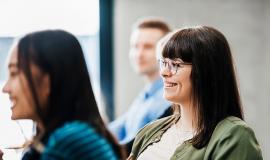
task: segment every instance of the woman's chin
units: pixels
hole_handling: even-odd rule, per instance
[[[166,100],[171,102],[174,103],[174,98],[175,96],[164,93],[163,96]]]
[[[11,116],[11,120],[16,120],[18,119],[14,116]]]
[[[20,119],[17,115],[12,113],[11,118],[12,120],[16,120]]]

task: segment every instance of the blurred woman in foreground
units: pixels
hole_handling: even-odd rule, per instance
[[[12,49],[8,65],[9,72],[9,76],[8,80],[3,88],[3,92],[8,93],[12,104],[11,108],[13,120],[24,119],[30,119],[37,123],[37,132],[31,143],[23,156],[22,160],[39,159],[63,159],[67,160],[76,159],[97,159],[108,160],[125,159],[122,150],[104,124],[99,113],[93,92],[82,49],[77,39],[71,34],[65,31],[59,30],[47,30],[28,34],[19,40],[18,44]]]

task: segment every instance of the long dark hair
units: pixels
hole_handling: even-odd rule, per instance
[[[41,136],[41,140],[48,138],[50,133],[68,121],[79,120],[86,122],[94,127],[98,133],[105,137],[112,145],[114,150],[120,158],[123,158],[123,152],[113,136],[106,128],[104,123],[99,113],[96,101],[93,93],[89,75],[83,53],[82,49],[77,39],[71,34],[65,31],[59,30],[47,30],[45,31],[41,31],[28,34],[19,40],[18,47],[18,66],[24,73],[29,83],[29,85],[35,104],[35,109],[45,129],[43,133],[38,130],[36,138],[37,137]],[[50,78],[50,93],[48,103],[45,110],[41,107],[38,98],[36,89],[34,84],[35,78],[31,73],[30,68],[30,64],[34,64],[44,73],[48,74]]]
[[[195,27],[185,28],[178,31],[173,35],[165,46],[162,53],[163,57],[172,59],[179,58],[186,62],[192,63],[191,79],[192,87],[192,93],[191,97],[194,102],[194,108],[196,117],[195,121],[197,125],[197,131],[195,136],[190,140],[194,147],[201,148],[205,146],[209,141],[216,126],[220,121],[229,116],[236,116],[243,120],[242,106],[237,84],[233,62],[233,60],[228,42],[222,33],[212,27],[204,26],[199,26]]]

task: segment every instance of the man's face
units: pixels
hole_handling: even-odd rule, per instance
[[[156,58],[156,45],[159,40],[164,36],[164,34],[161,30],[157,29],[149,28],[145,28],[143,29],[138,29],[133,31],[131,36],[130,47],[130,59],[133,66],[136,72],[142,75],[150,76],[156,73],[158,73],[159,70]]]

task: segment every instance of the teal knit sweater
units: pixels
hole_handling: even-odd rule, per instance
[[[75,121],[70,123],[67,123],[62,127],[58,129],[51,134],[45,147],[45,149],[41,156],[41,160],[117,160],[116,155],[113,150],[111,145],[107,141],[105,138],[98,134],[92,126],[83,122],[79,121]]]

